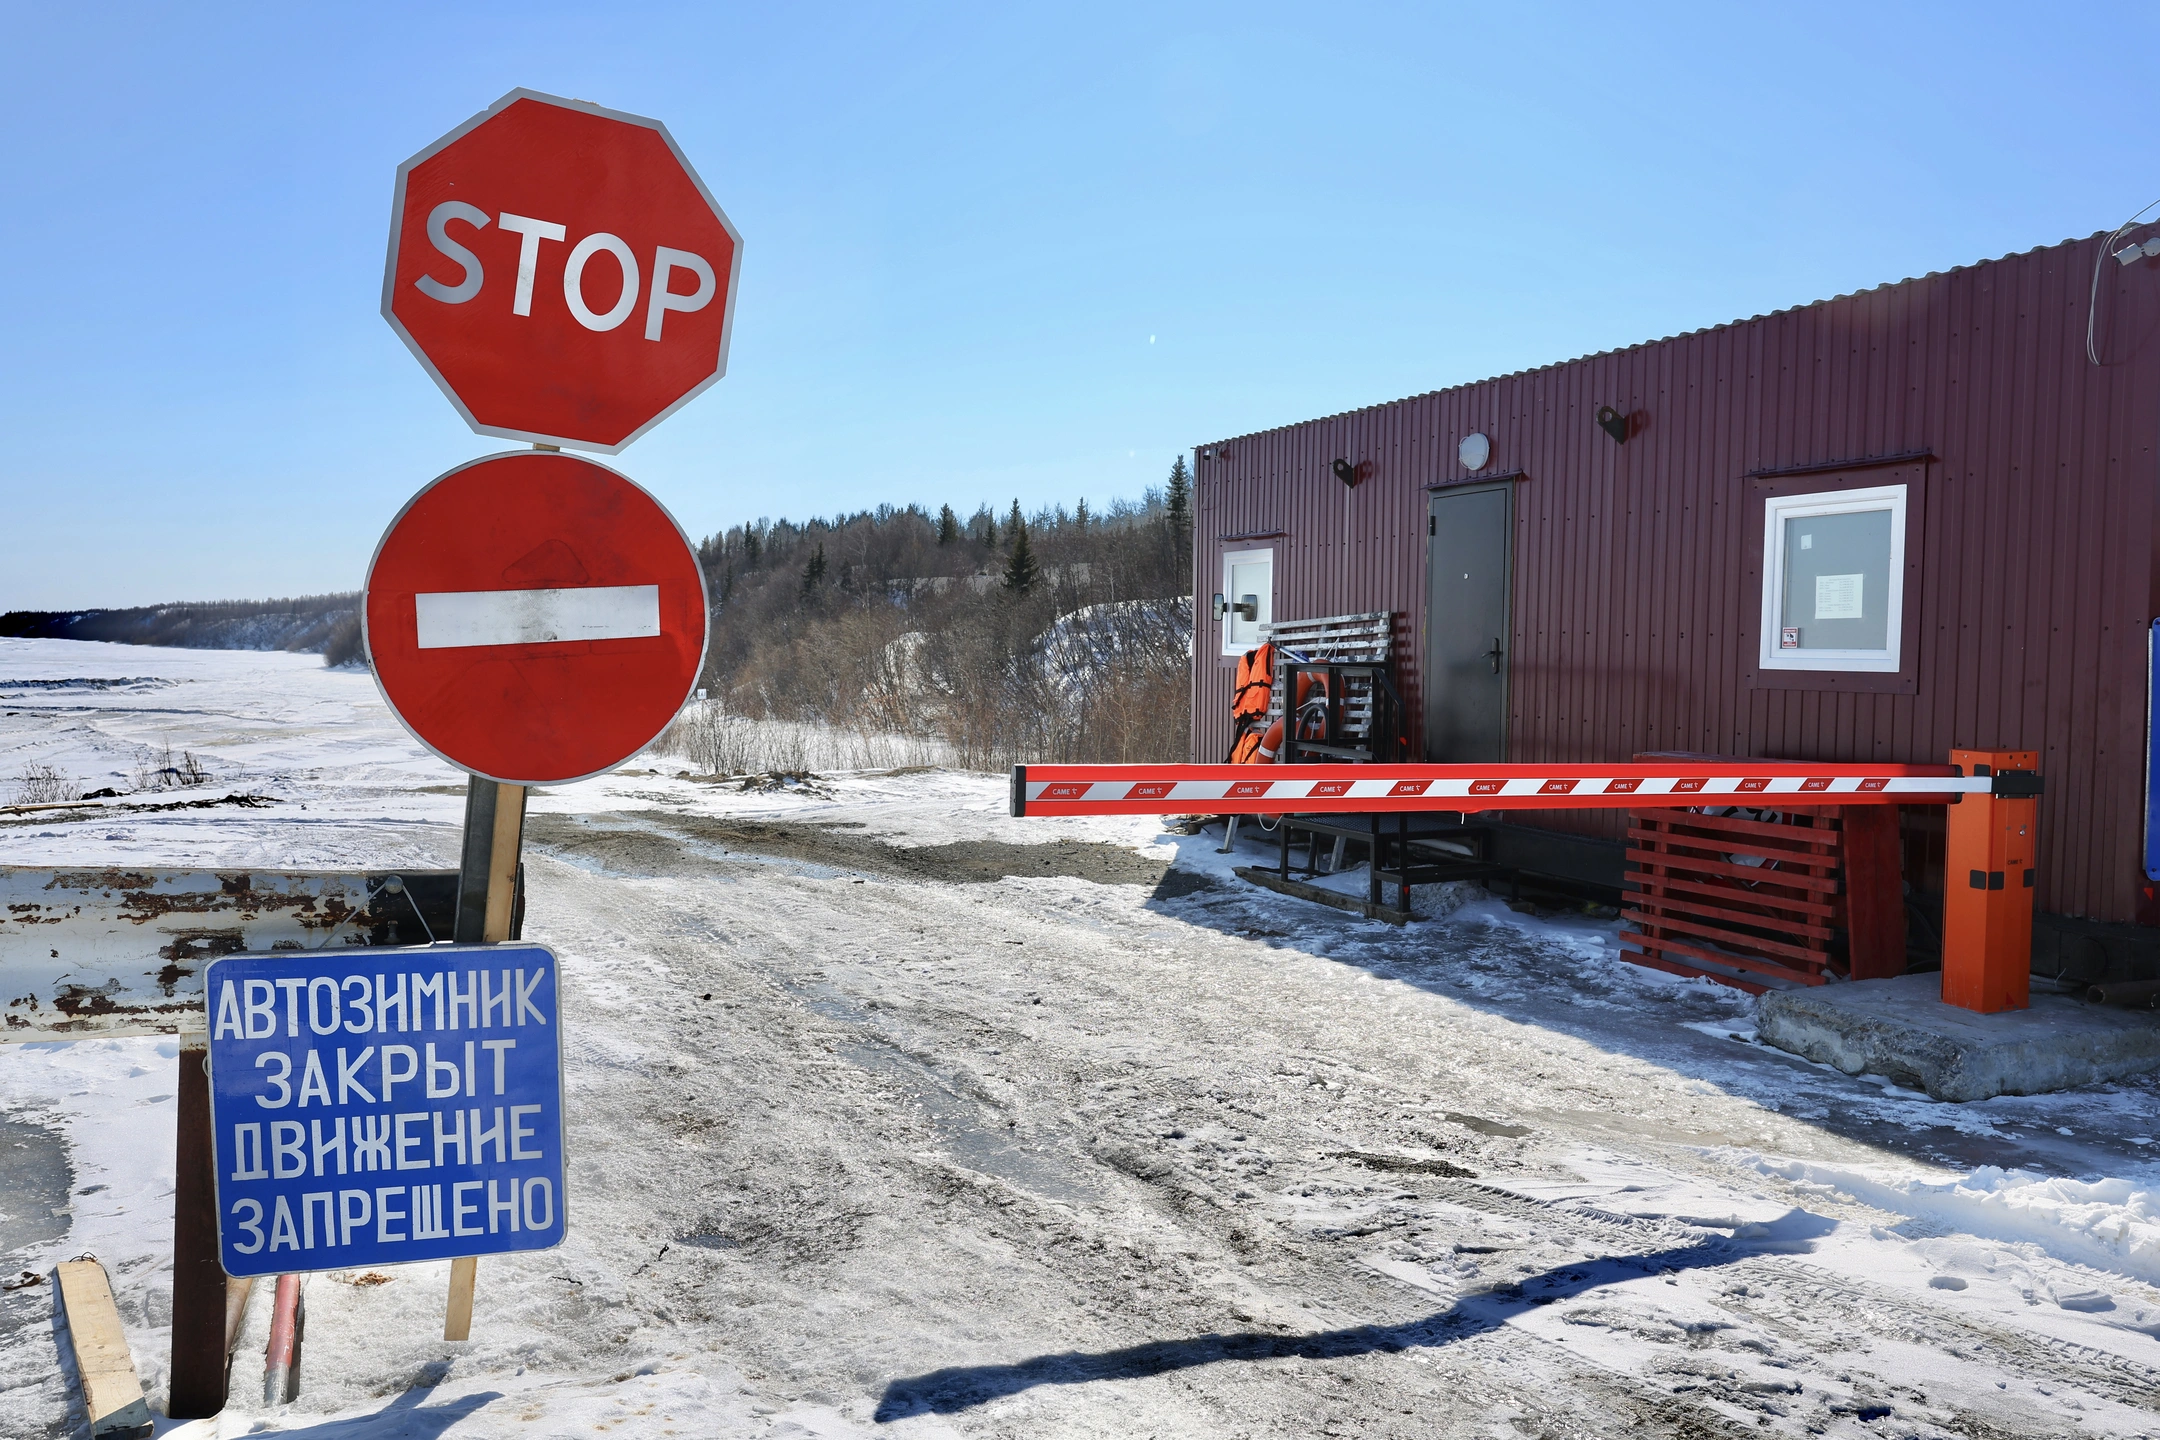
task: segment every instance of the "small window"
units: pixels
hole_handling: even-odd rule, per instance
[[[1760,662],[1766,669],[1895,672],[1900,668],[1907,490],[1904,484],[1875,488],[1767,498],[1765,503],[1763,620]]]
[[[1228,551],[1222,555],[1224,612],[1221,630],[1221,654],[1236,655],[1260,645],[1263,636],[1261,628],[1272,620],[1272,548]]]

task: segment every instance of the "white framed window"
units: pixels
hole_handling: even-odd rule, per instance
[[[1895,673],[1900,669],[1908,487],[1901,485],[1766,498],[1760,663],[1766,669]]]
[[[1272,620],[1272,572],[1274,553],[1272,547],[1222,552],[1222,594],[1224,607],[1221,624],[1221,654],[1232,657],[1259,645],[1263,638],[1261,627]]]

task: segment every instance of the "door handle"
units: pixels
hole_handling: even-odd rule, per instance
[[[1496,636],[1493,640],[1492,647],[1483,655],[1490,663],[1492,674],[1497,675],[1500,670],[1500,662],[1503,652],[1500,645],[1500,638]]]

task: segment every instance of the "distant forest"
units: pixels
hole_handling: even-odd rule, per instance
[[[710,536],[697,545],[713,611],[706,684],[730,712],[757,718],[816,721],[855,729],[942,736],[973,766],[991,767],[1017,760],[1128,761],[1185,758],[1189,723],[1191,497],[1189,475],[1180,456],[1163,487],[1093,514],[1083,502],[1024,514],[1016,501],[1002,516],[985,505],[963,518],[950,507],[891,507],[801,522],[763,519]]]
[[[324,653],[326,664],[347,664],[362,659],[358,591],[333,594],[254,601],[185,602],[141,607],[63,612],[15,611],[0,613],[0,638],[57,638],[185,648],[307,652]]]

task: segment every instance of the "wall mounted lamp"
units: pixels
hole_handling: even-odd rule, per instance
[[[1600,428],[1617,443],[1624,443],[1642,428],[1638,422],[1641,412],[1625,414],[1608,405],[1602,405],[1596,413],[1596,421]]]
[[[1375,470],[1374,462],[1367,460],[1354,463],[1339,457],[1331,462],[1331,472],[1347,487],[1354,487],[1362,481],[1371,478]]]

